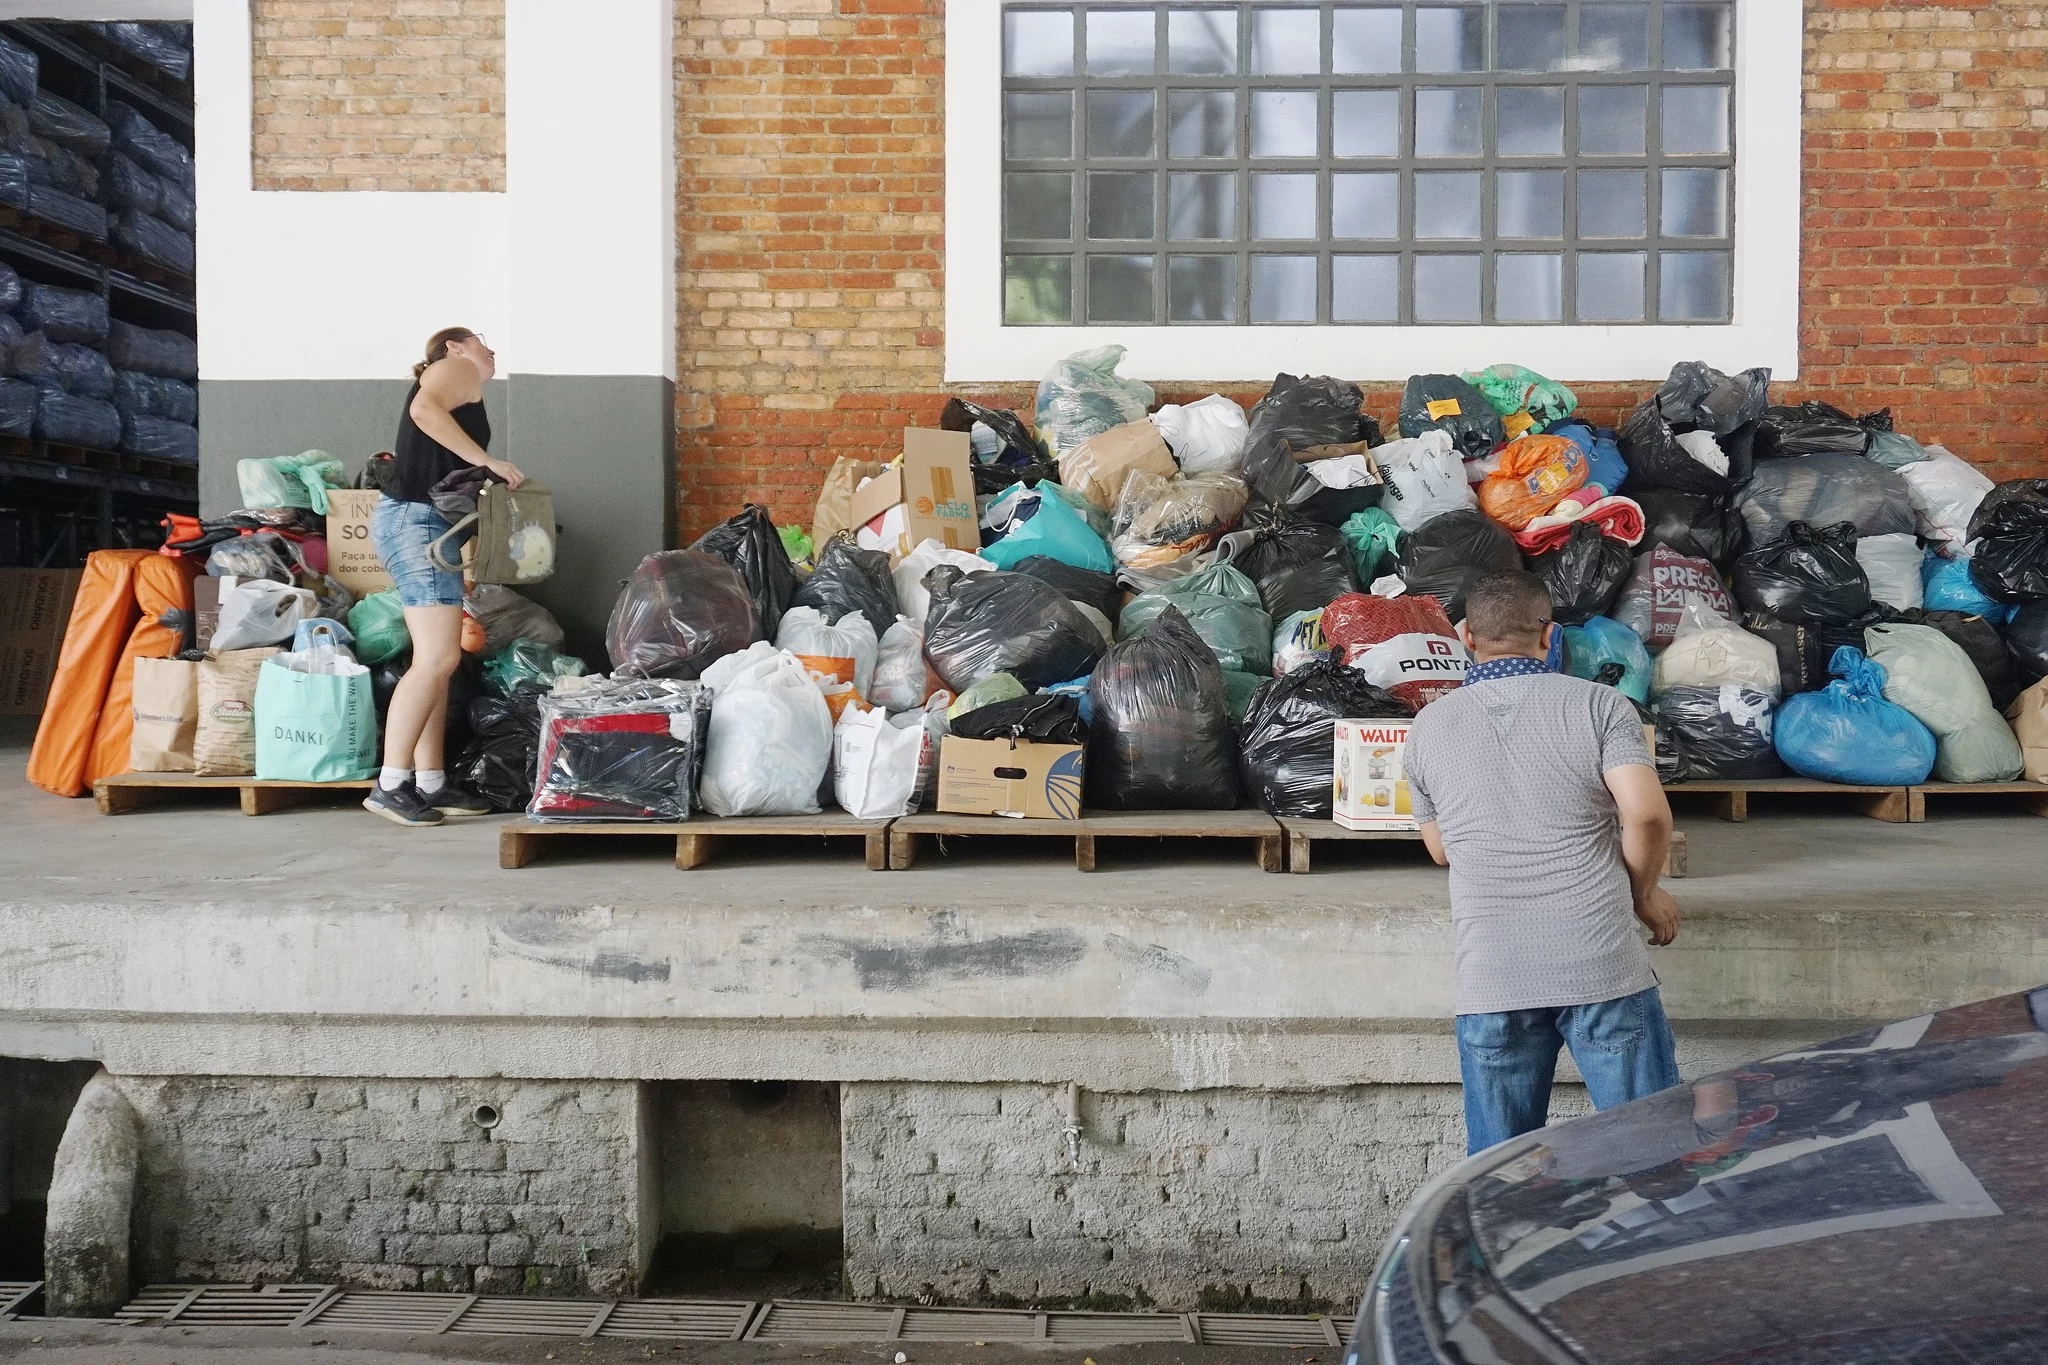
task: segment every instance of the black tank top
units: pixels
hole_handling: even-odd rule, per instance
[[[416,426],[409,407],[421,388],[416,380],[405,401],[393,450],[394,462],[393,476],[384,491],[386,496],[396,500],[428,503],[433,485],[467,463]],[[488,450],[491,433],[484,402],[474,401],[450,411],[459,426],[480,447]]]

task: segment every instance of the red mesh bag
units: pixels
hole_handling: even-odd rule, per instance
[[[1433,596],[1421,595],[1390,598],[1354,593],[1336,599],[1323,612],[1322,627],[1325,640],[1340,651],[1344,663],[1363,672],[1368,681],[1387,690],[1414,711],[1461,685],[1470,660],[1441,605]]]

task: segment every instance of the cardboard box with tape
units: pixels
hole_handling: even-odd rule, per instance
[[[904,433],[903,458],[853,492],[850,517],[863,547],[880,549],[898,559],[926,539],[936,539],[949,548],[976,553],[981,543],[975,499],[971,446],[967,433],[908,428]]]
[[[1027,740],[971,740],[949,736],[942,741],[937,806],[939,812],[1071,820],[1081,816],[1085,750],[1081,745],[1039,743]]]

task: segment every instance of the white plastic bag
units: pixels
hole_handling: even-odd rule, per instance
[[[923,654],[924,635],[920,624],[900,614],[880,639],[871,692],[867,697],[873,704],[891,712],[900,712],[922,708],[930,693],[932,679]]]
[[[1234,401],[1221,395],[1212,395],[1191,405],[1162,405],[1151,418],[1173,452],[1185,474],[1213,473],[1239,475],[1248,439],[1248,420],[1244,409]]]
[[[1908,532],[1858,538],[1855,555],[1869,580],[1872,598],[1901,611],[1920,608],[1924,601],[1924,585],[1921,573],[1923,555],[1916,537]]]
[[[1995,782],[2016,779],[2024,771],[2024,754],[2016,734],[1992,703],[1980,673],[1962,648],[1934,627],[1899,623],[1873,626],[1865,630],[1865,653],[1885,669],[1884,699],[1908,710],[1934,733],[1938,745],[1933,775],[1947,782]]]
[[[832,762],[833,720],[823,694],[802,663],[784,651],[773,651],[733,670],[718,686],[712,705],[699,792],[703,809],[720,816],[806,814],[819,812],[818,793]]]
[[[274,662],[299,673],[346,677],[369,673],[368,668],[357,661],[346,640],[345,628],[330,620],[311,618],[301,623],[294,633],[294,649],[277,655]]]
[[[223,583],[220,591],[218,620],[209,648],[216,653],[278,644],[292,638],[300,621],[318,615],[318,605],[314,592],[266,579],[255,579]]]
[[[839,805],[849,814],[861,819],[882,819],[907,815],[916,811],[925,743],[926,718],[922,708],[892,718],[879,709],[864,709],[856,704],[848,706],[836,726],[833,739],[834,794]]]
[[[1302,467],[1314,480],[1325,488],[1346,489],[1370,486],[1379,482],[1372,472],[1366,455],[1361,453],[1311,462]]]
[[[1729,459],[1710,431],[1698,430],[1676,436],[1677,444],[1698,463],[1714,474],[1725,478],[1729,471]]]
[[[1467,479],[1464,464],[1447,432],[1431,430],[1415,438],[1391,442],[1374,449],[1372,453],[1388,483],[1382,504],[1403,531],[1413,531],[1442,513],[1476,507],[1476,498]]]
[[[848,613],[832,624],[817,608],[795,607],[785,613],[778,627],[775,644],[778,648],[806,659],[843,659],[851,661],[852,677],[839,677],[842,682],[851,682],[859,697],[868,698],[877,662],[878,643],[872,624],[860,610]]]
[[[958,567],[964,572],[994,571],[995,566],[977,555],[948,548],[936,539],[928,538],[917,545],[903,558],[892,572],[900,612],[914,622],[923,623],[929,611],[930,597],[923,585],[923,579],[930,570],[943,564]]]
[[[1928,458],[1907,465],[1897,471],[1907,484],[1918,532],[1947,557],[1955,559],[1968,539],[1967,527],[1980,502],[1995,484],[1976,468],[1940,446],[1928,446]]]
[[[1687,594],[1672,643],[1655,660],[1651,690],[1657,695],[1681,686],[1748,688],[1777,699],[1782,687],[1777,651],[1769,641],[1733,625],[1695,595]]]

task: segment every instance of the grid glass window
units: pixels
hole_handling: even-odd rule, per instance
[[[1014,2],[1003,8],[1003,262],[1005,323],[1205,325],[1717,324],[1731,321],[1733,297],[1735,0],[1242,0],[1238,3]]]

